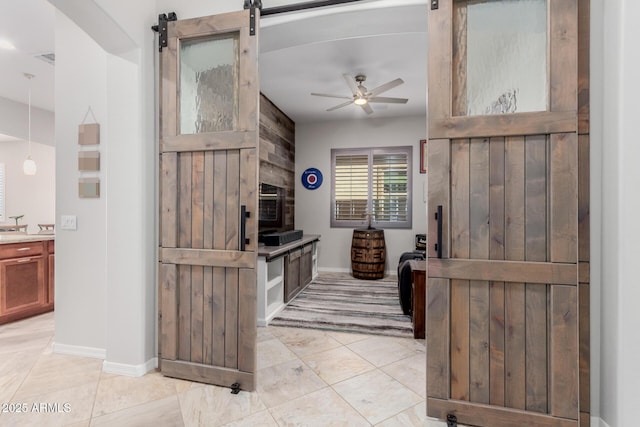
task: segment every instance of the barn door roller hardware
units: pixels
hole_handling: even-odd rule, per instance
[[[437,10],[439,7],[439,0],[431,0],[431,10]]]
[[[451,414],[447,414],[447,427],[456,427],[458,426],[457,422],[457,418],[455,415]]]
[[[168,27],[167,23],[171,21],[177,21],[177,16],[175,12],[171,12],[167,14],[159,14],[158,19],[158,24],[151,27],[152,30],[159,33],[159,52],[162,52],[163,47],[167,47],[168,43]]]
[[[262,9],[262,4],[261,0],[244,0],[244,9],[250,9],[250,23],[249,28],[250,32],[250,36],[254,36],[256,28],[256,14],[255,12],[256,8],[260,10]]]

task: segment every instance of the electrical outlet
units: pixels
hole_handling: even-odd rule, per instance
[[[77,217],[74,215],[63,215],[62,214],[61,219],[60,229],[69,230],[76,230],[77,228]]]

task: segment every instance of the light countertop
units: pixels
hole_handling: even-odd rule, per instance
[[[260,244],[258,248],[258,256],[264,256],[268,261],[272,259],[285,254],[290,250],[295,249],[306,244],[320,239],[320,235],[304,235],[301,239],[287,243],[280,246],[267,246]]]
[[[51,240],[55,240],[55,235],[51,234],[40,234],[6,233],[0,233],[0,244],[20,243],[38,241]]]

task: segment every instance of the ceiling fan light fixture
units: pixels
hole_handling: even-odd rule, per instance
[[[358,97],[354,100],[354,104],[361,106],[367,104],[367,99],[363,97]]]

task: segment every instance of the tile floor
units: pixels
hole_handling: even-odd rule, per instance
[[[425,417],[425,341],[418,340],[302,329],[271,327],[258,329],[258,358],[257,391],[231,395],[229,389],[168,378],[155,371],[137,379],[102,372],[102,360],[62,355],[52,353],[53,331],[53,313],[0,326],[0,426],[155,426],[386,426],[417,426],[442,427],[446,424]]]

